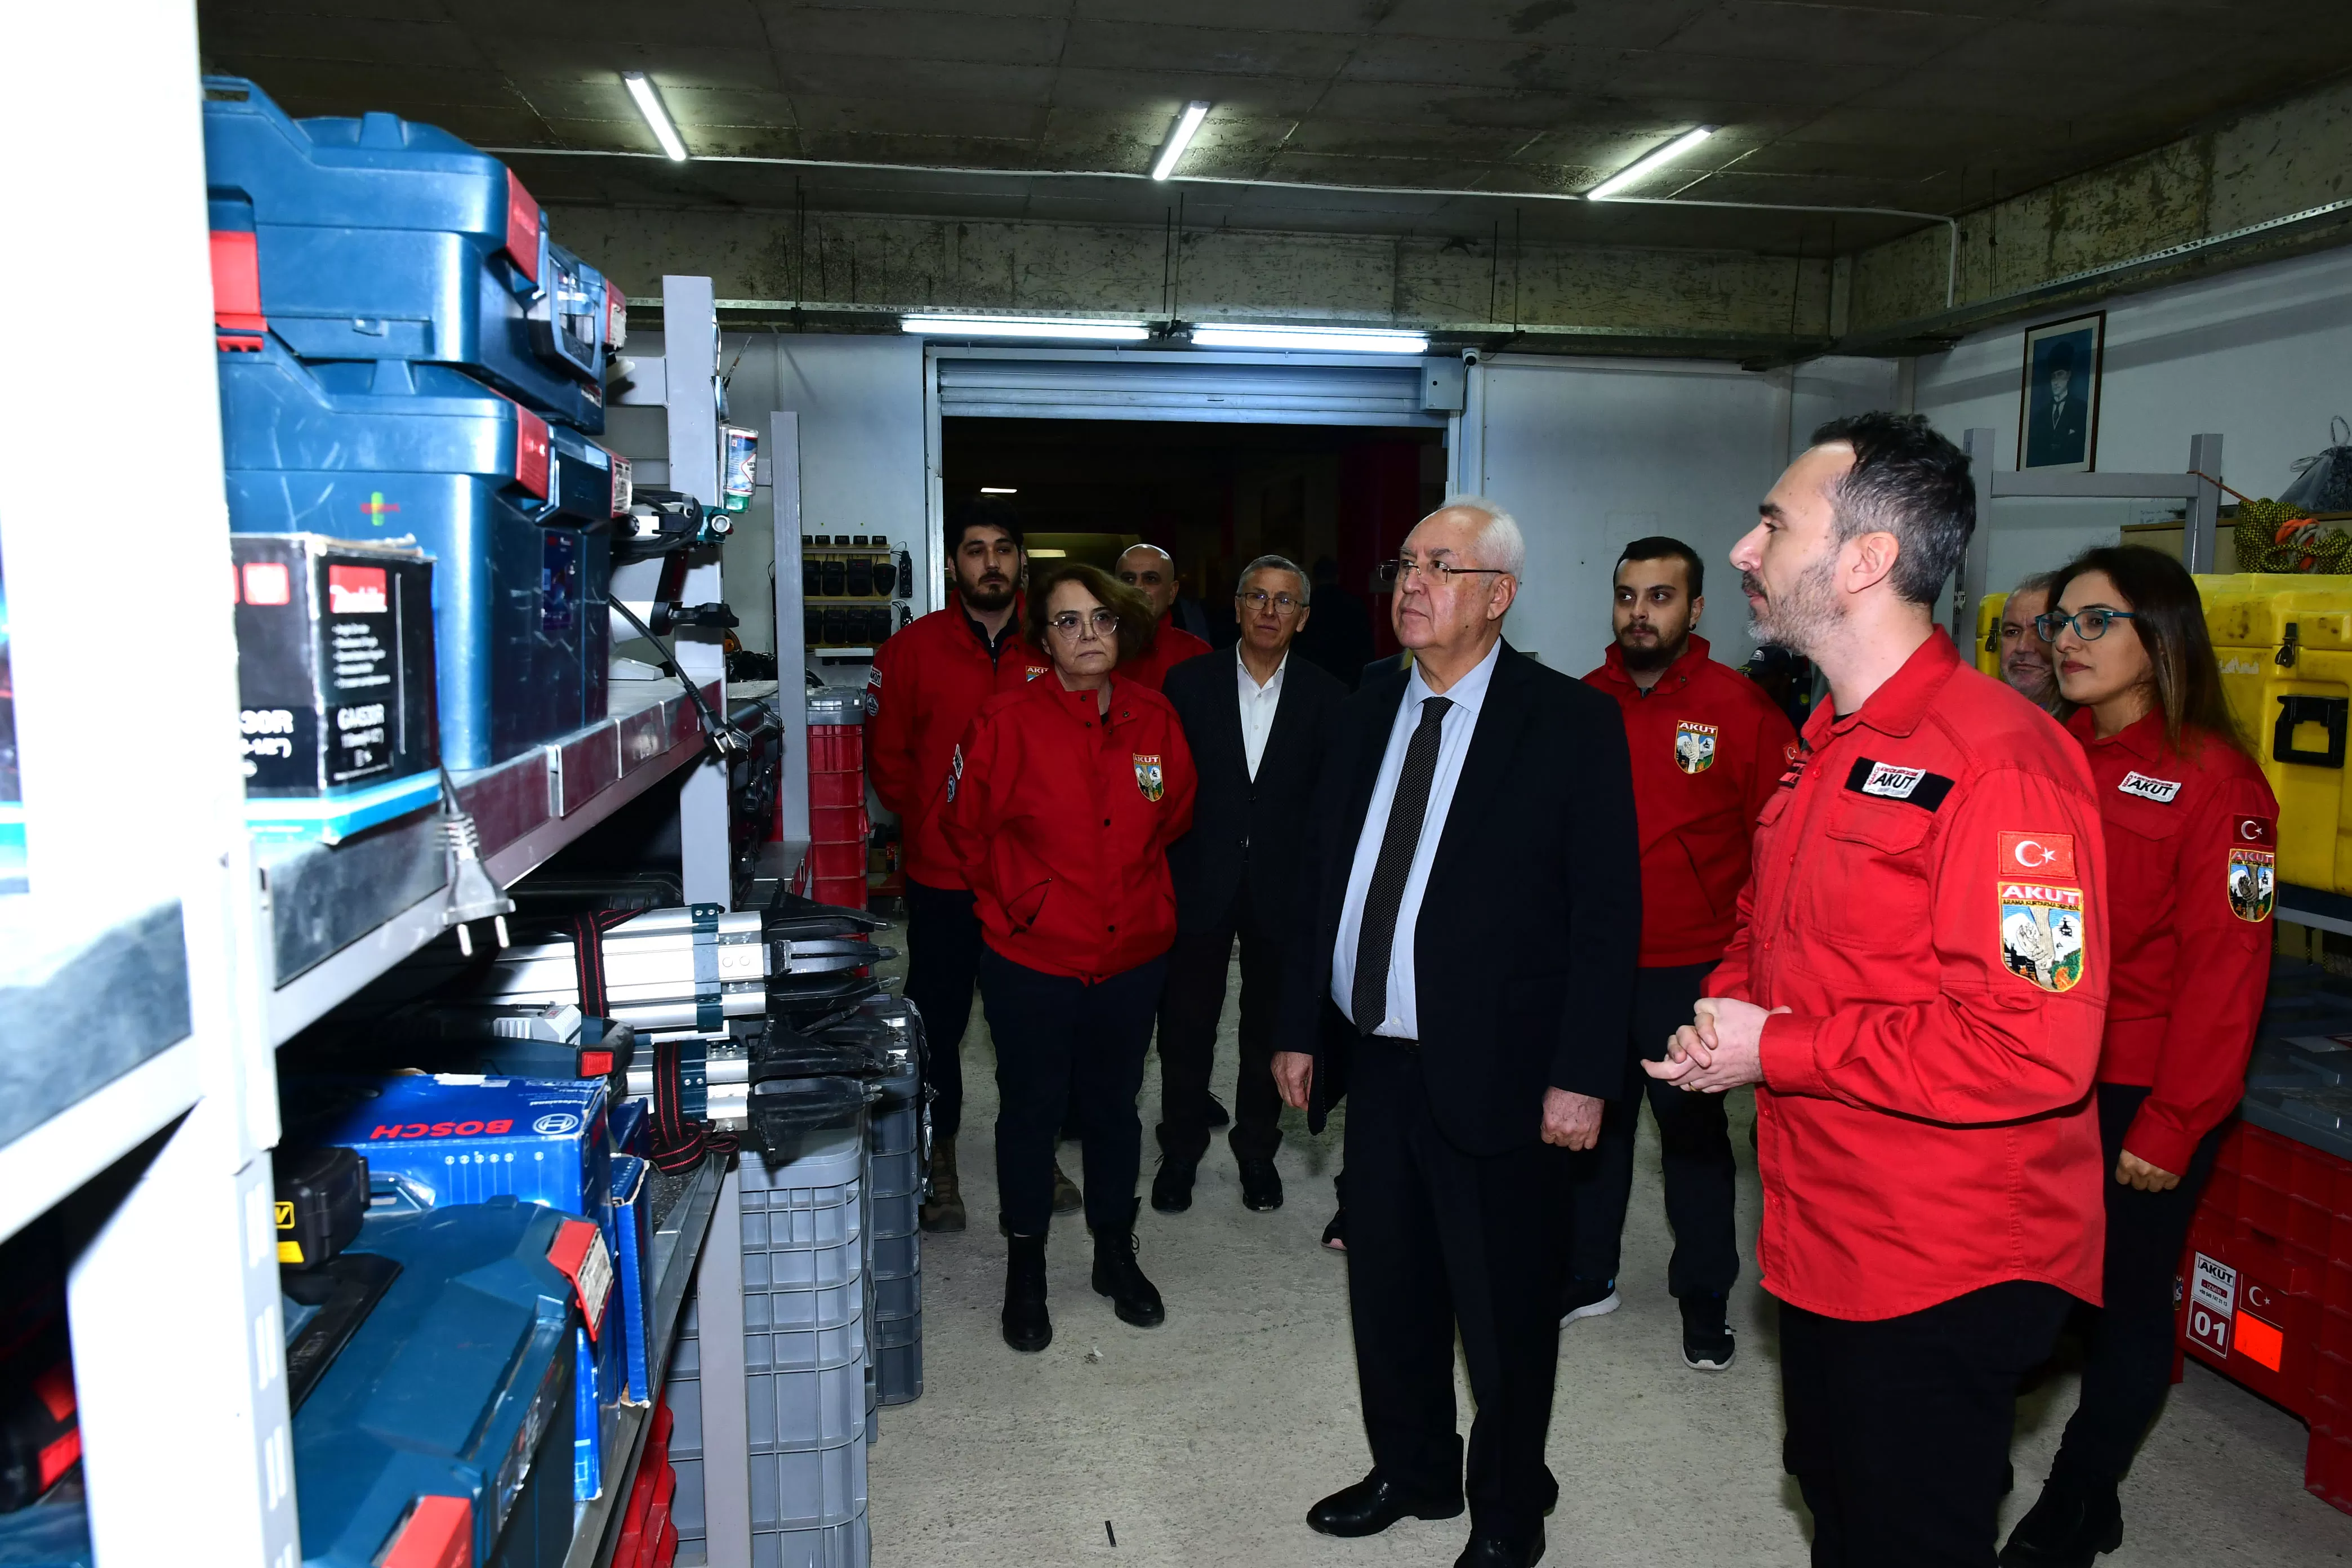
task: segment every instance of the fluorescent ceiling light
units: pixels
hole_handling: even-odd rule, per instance
[[[943,315],[909,315],[901,318],[902,331],[908,333],[958,337],[999,337],[1122,342],[1140,342],[1149,337],[1149,329],[1140,321]]]
[[[1396,330],[1201,324],[1194,328],[1192,340],[1196,347],[1285,349],[1331,352],[1364,352],[1419,354],[1428,352],[1428,339],[1422,333]]]
[[[688,160],[688,152],[648,77],[643,71],[627,71],[621,74],[625,84],[666,154],[671,161],[683,162]]]
[[[1035,559],[1064,559],[1067,557],[1066,549],[1039,546],[1027,549],[1025,553]]]
[[[979,493],[985,495],[1012,495],[1019,493],[1017,488],[982,486]]]
[[[1212,105],[1207,100],[1193,100],[1186,105],[1177,121],[1152,171],[1151,177],[1156,181],[1164,181],[1169,178],[1204,120]]]
[[[1587,199],[1606,200],[1696,148],[1715,133],[1717,127],[1702,126],[1690,131],[1633,163],[1587,192]]]

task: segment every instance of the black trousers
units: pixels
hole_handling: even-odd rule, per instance
[[[1466,1490],[1475,1529],[1520,1538],[1534,1532],[1559,1494],[1545,1461],[1559,1341],[1557,1301],[1564,1204],[1561,1150],[1538,1142],[1494,1157],[1467,1155],[1449,1142],[1433,1120],[1418,1047],[1377,1037],[1359,1040],[1349,1069],[1345,1141],[1350,1308],[1365,1421],[1375,1470],[1423,1497],[1447,1500],[1465,1489],[1454,1399],[1454,1347],[1457,1327],[1476,1405],[1468,1447]]]
[[[1667,1278],[1674,1297],[1727,1293],[1739,1274],[1734,1215],[1736,1176],[1724,1095],[1687,1092],[1649,1077],[1639,1063],[1663,1059],[1672,1032],[1689,1021],[1712,964],[1640,969],[1637,973],[1629,1033],[1624,1091],[1607,1106],[1597,1147],[1569,1156],[1572,1233],[1569,1269],[1576,1279],[1598,1281],[1615,1279],[1633,1180],[1639,1116],[1645,1097],[1659,1127],[1666,1211],[1675,1238]]]
[[[2008,1460],[2019,1379],[2048,1356],[2074,1299],[2051,1284],[2016,1279],[1979,1289],[1916,1312],[1874,1321],[1839,1321],[1783,1304],[1779,1314],[1785,1421],[1784,1467],[1796,1477],[1816,1523],[1811,1563],[1821,1568],[1993,1568],[1999,1503],[2009,1482]]]
[[[2189,1231],[2228,1123],[2212,1130],[2200,1142],[2179,1184],[2166,1193],[2144,1193],[2114,1182],[2113,1172],[2133,1118],[2150,1090],[2144,1087],[2102,1084],[2096,1089],[2105,1167],[2106,1247],[2103,1285],[2105,1306],[2095,1316],[2077,1410],[2067,1424],[2053,1472],[2106,1488],[2119,1484],[2169,1390],[2176,1326],[2174,1288]]]
[[[1133,1222],[1142,1134],[1136,1104],[1166,963],[1159,958],[1093,984],[1033,970],[984,948],[980,967],[980,988],[996,1050],[1000,1106],[996,1125],[996,1166],[1003,1219],[1014,1236],[1045,1236],[1050,1224],[1055,1143],[1067,1106],[1082,1127],[1087,1220],[1096,1230],[1126,1230]]]
[[[907,884],[908,966],[903,994],[923,1020],[929,1047],[930,1080],[937,1091],[930,1111],[934,1136],[952,1139],[960,1129],[964,1088],[960,1046],[969,1020],[977,968],[983,947],[982,928],[974,911],[974,897],[969,890],[936,889],[909,879]]]
[[[1160,1148],[1169,1158],[1196,1163],[1210,1145],[1208,1113],[1215,1039],[1224,1004],[1231,954],[1238,937],[1242,974],[1239,1029],[1239,1067],[1230,1146],[1237,1158],[1271,1158],[1279,1147],[1281,1102],[1270,1071],[1281,980],[1282,946],[1278,938],[1248,916],[1251,894],[1245,879],[1233,906],[1213,930],[1179,935],[1168,956],[1167,981],[1158,1016],[1164,1119],[1156,1131]]]

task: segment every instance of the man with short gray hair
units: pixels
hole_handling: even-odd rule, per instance
[[[1642,920],[1637,823],[1624,726],[1612,700],[1512,649],[1500,635],[1524,569],[1525,543],[1510,514],[1490,501],[1459,497],[1419,522],[1384,572],[1397,640],[1414,653],[1413,668],[1372,677],[1341,707],[1310,816],[1275,1069],[1283,1095],[1319,1132],[1331,1104],[1346,1093],[1347,1248],[1351,1320],[1371,1472],[1313,1505],[1308,1527],[1337,1537],[1374,1535],[1403,1518],[1473,1517],[1459,1568],[1529,1568],[1544,1555],[1543,1519],[1559,1495],[1544,1458],[1557,1367],[1566,1152],[1594,1147],[1607,1099],[1625,1092],[1624,1045]],[[1477,1408],[1465,1460],[1454,1389],[1457,1330]]]
[[[1280,1142],[1279,1104],[1271,1070],[1284,941],[1310,792],[1345,689],[1324,670],[1291,655],[1293,640],[1309,618],[1310,586],[1298,566],[1279,555],[1265,555],[1244,567],[1234,604],[1242,636],[1234,658],[1198,658],[1169,672],[1163,692],[1181,720],[1200,780],[1192,830],[1168,851],[1178,905],[1179,934],[1170,953],[1159,1026],[1165,1118],[1157,1130],[1162,1158],[1150,1194],[1155,1210],[1171,1214],[1190,1208],[1196,1172],[1210,1142],[1210,1070],[1236,938],[1241,955],[1240,1066],[1230,1146],[1238,1163],[1242,1204],[1255,1212],[1280,1207],[1285,1194],[1273,1160]]]

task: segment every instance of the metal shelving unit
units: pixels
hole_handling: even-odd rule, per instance
[[[652,1405],[626,1407],[621,1418],[620,1438],[628,1455],[616,1479],[608,1482],[599,1498],[581,1507],[563,1568],[600,1568],[610,1563],[618,1540],[614,1531],[642,1462],[644,1440],[654,1409],[661,1401],[683,1304],[719,1196],[728,1157],[713,1154],[698,1168],[664,1218],[656,1218],[651,1261],[656,1284],[653,1314],[657,1328],[647,1363],[654,1381]]]
[[[0,105],[0,129],[20,145],[51,142],[57,124],[86,124],[76,156],[28,163],[18,193],[55,223],[99,232],[138,212],[140,244],[100,248],[62,274],[25,247],[0,257],[0,276],[16,296],[45,300],[19,332],[40,384],[0,426],[0,459],[24,479],[0,504],[15,725],[27,828],[26,892],[0,896],[0,1240],[39,1220],[58,1223],[69,1251],[67,1299],[92,1547],[105,1568],[188,1560],[292,1568],[301,1560],[278,1276],[271,1152],[279,1139],[275,1048],[445,931],[446,853],[430,816],[375,829],[336,847],[257,845],[245,832],[233,605],[217,588],[230,553],[220,438],[195,15],[186,0],[104,0],[34,25],[17,56],[26,81]],[[510,885],[657,784],[679,779],[688,897],[727,901],[727,774],[708,760],[698,720],[677,681],[621,686],[604,721],[457,782],[495,880]],[[672,486],[719,500],[717,328],[708,279],[668,279],[664,389]],[[724,1159],[713,1158],[656,1215],[656,1367],[663,1367],[719,1197]],[[608,1562],[610,1526],[635,1477],[647,1413],[626,1419],[627,1466],[581,1518],[572,1562]],[[717,632],[679,637],[678,661],[719,713],[727,704]],[[688,601],[722,599],[717,550],[694,558]],[[127,426],[115,416],[132,365],[141,407],[173,411]],[[89,123],[84,83],[107,80],[119,111]],[[159,1302],[172,1327],[159,1360]]]

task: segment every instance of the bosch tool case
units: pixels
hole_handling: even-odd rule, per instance
[[[369,1216],[352,1249],[398,1264],[398,1276],[327,1368],[292,1422],[304,1559],[313,1568],[367,1568],[384,1561],[394,1540],[411,1531],[447,1530],[458,1506],[422,1502],[452,1498],[470,1512],[470,1552],[447,1559],[505,1568],[559,1563],[572,1536],[574,1335],[580,1321],[576,1282],[551,1258],[571,1220],[557,1212],[503,1197],[489,1203]]]
[[[216,282],[223,282],[222,347],[236,351],[268,331],[307,360],[406,360],[463,366],[546,414],[593,433],[603,429],[604,361],[624,336],[625,300],[597,271],[548,239],[543,212],[505,165],[444,132],[383,113],[292,121],[249,80],[216,76],[205,80],[205,140]]]
[[[441,753],[453,769],[480,769],[605,718],[607,710],[611,509],[622,489],[609,456],[569,432],[559,439],[543,418],[446,366],[391,361],[306,365],[270,340],[250,353],[218,355],[225,458],[232,531],[240,533],[315,533],[363,542],[412,543],[431,555]]]

